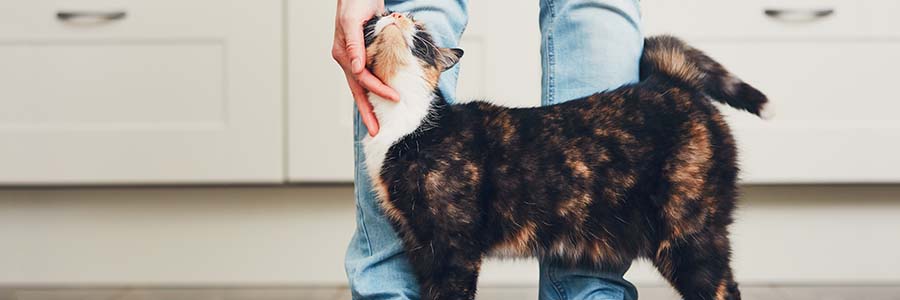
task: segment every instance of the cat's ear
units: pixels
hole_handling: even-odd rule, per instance
[[[464,53],[463,49],[455,48],[440,48],[440,60],[441,64],[445,70],[449,69],[456,65],[462,57]]]

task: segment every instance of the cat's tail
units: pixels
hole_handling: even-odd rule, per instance
[[[669,36],[655,36],[645,40],[644,52],[641,61],[641,81],[656,76],[664,81],[671,80],[706,95],[714,100],[757,115],[765,119],[773,118],[774,114],[771,103],[763,93],[730,73],[720,64],[702,52],[693,48],[677,38]]]

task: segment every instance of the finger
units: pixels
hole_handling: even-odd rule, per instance
[[[348,82],[362,120],[366,126],[370,136],[375,136],[379,130],[379,125],[377,119],[374,114],[372,105],[368,98],[364,89],[350,77],[348,76]]]
[[[370,102],[366,99],[365,95],[354,95],[361,118],[367,129],[369,135],[374,137],[379,133],[380,127]]]
[[[348,62],[343,45],[336,41],[332,48],[332,56],[333,60],[339,64],[345,71],[349,71],[349,66]]]
[[[386,85],[379,79],[367,70],[365,70],[355,76],[361,86],[367,90],[372,92],[381,97],[395,102],[400,100],[399,94],[392,88]]]
[[[362,29],[363,22],[361,21],[349,21],[341,24],[345,39],[345,44],[350,60],[350,66],[353,73],[358,74],[364,70],[365,62],[365,51],[363,33],[363,27]]]

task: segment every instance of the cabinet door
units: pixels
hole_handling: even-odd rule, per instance
[[[353,180],[353,120],[354,114],[353,101],[343,73],[331,57],[336,2],[332,1],[319,1],[287,0],[287,19],[289,70],[288,75],[288,144],[288,179],[297,182],[348,182]]]
[[[333,32],[335,2],[288,0],[289,64],[289,129],[290,142],[289,153],[289,179],[295,182],[348,182],[353,180],[353,105],[353,101],[342,72],[330,56]],[[540,90],[540,69],[538,17],[538,3],[529,1],[471,1],[469,23],[460,45],[467,52],[463,58],[457,97],[462,102],[474,99],[489,99],[501,104],[513,106],[533,106],[539,104]],[[502,20],[495,17],[498,11],[505,12]]]
[[[894,69],[900,68],[900,41],[821,41],[799,40],[795,41],[770,41],[749,43],[710,41],[696,43],[697,47],[705,50],[740,76],[766,93],[775,106],[776,119],[768,121],[761,121],[742,112],[726,109],[741,150],[740,155],[744,181],[751,183],[793,183],[900,182],[900,158],[896,154],[900,152],[900,99],[894,91]]]
[[[0,2],[0,163],[0,184],[136,184],[273,183],[283,181],[282,118],[282,2],[277,0],[236,1],[204,0],[139,0],[135,1],[105,0],[49,1],[5,0]]]
[[[668,32],[683,37],[718,60],[740,77],[764,91],[774,103],[777,117],[771,121],[761,121],[746,114],[726,108],[741,151],[742,177],[747,183],[849,183],[900,182],[900,158],[895,154],[900,152],[900,98],[894,90],[895,70],[900,67],[900,33],[897,20],[885,12],[898,8],[894,1],[875,0],[855,1],[748,1],[728,9],[712,9],[723,4],[716,0],[686,0],[683,7],[664,1],[644,1],[644,13],[650,33]],[[795,15],[790,19],[773,18],[765,13],[767,9],[788,11]],[[829,16],[814,17],[815,11],[832,10]],[[724,22],[733,17],[737,22]]]

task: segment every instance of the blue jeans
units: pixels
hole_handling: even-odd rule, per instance
[[[640,14],[637,0],[540,0],[540,25],[542,37],[542,105],[548,105],[582,97],[637,81],[639,60],[644,45],[640,27]],[[368,133],[358,116],[355,123],[356,149],[356,178],[357,229],[348,250],[345,263],[353,299],[418,299],[418,285],[405,256],[402,243],[383,214],[372,191],[369,180],[364,170],[363,155],[359,141]],[[637,290],[622,277],[627,269],[601,271],[589,267],[572,269],[555,265],[549,262],[541,262],[539,300],[558,299],[637,299]],[[386,6],[390,11],[409,11],[432,32],[438,45],[455,48],[467,22],[467,5],[465,0],[386,0]],[[458,69],[454,68],[443,73],[439,86],[444,96],[450,101],[454,100]]]

